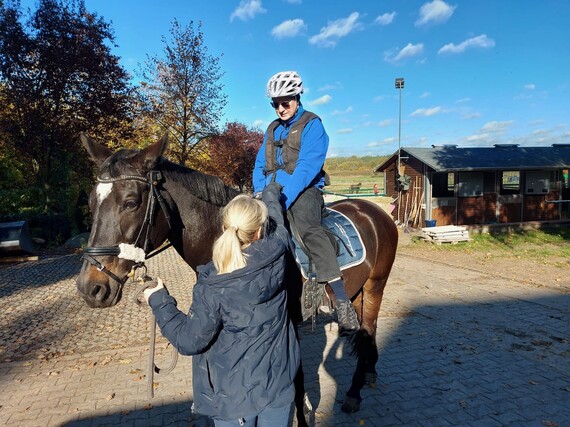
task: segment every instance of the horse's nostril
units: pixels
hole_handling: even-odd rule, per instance
[[[90,296],[95,300],[99,301],[103,301],[108,293],[108,291],[105,286],[98,285],[94,285],[90,293]]]

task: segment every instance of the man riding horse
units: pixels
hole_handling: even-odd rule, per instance
[[[303,89],[302,78],[294,71],[285,71],[272,75],[267,84],[267,94],[278,118],[271,123],[266,131],[262,145],[257,155],[253,172],[253,185],[255,193],[261,192],[269,183],[275,181],[283,186],[283,200],[291,228],[297,231],[302,244],[306,249],[316,271],[317,281],[324,284],[328,283],[334,294],[340,335],[349,335],[359,330],[359,322],[353,306],[346,292],[335,249],[321,224],[322,215],[324,211],[323,189],[326,175],[323,168],[328,148],[329,139],[320,118],[315,114],[304,109],[300,100]]]

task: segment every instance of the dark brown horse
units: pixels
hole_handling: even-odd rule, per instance
[[[219,178],[202,174],[194,170],[177,165],[162,157],[168,141],[164,138],[143,150],[123,150],[113,153],[82,134],[81,140],[98,168],[98,183],[91,192],[89,202],[93,220],[89,241],[84,256],[85,260],[77,280],[78,292],[90,307],[101,308],[113,306],[119,301],[129,272],[166,241],[170,241],[179,254],[193,269],[211,260],[213,242],[221,233],[219,216],[221,208],[236,195],[236,191],[224,185]],[[354,338],[357,367],[342,410],[346,412],[356,412],[360,406],[360,391],[367,381],[375,381],[378,353],[375,341],[377,319],[384,291],[396,252],[398,233],[391,217],[375,204],[364,200],[342,200],[329,205],[350,218],[358,228],[367,252],[364,262],[343,272],[348,294],[353,301],[361,326]],[[300,289],[302,284],[298,282],[296,288]]]

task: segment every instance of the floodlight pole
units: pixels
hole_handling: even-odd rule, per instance
[[[395,78],[395,88],[399,90],[399,114],[398,137],[397,171],[396,176],[396,183],[398,190],[398,222],[400,222],[401,204],[401,199],[402,191],[400,185],[401,180],[400,179],[401,152],[401,122],[402,100],[402,90],[404,86],[404,78]]]
[[[398,150],[397,169],[397,173],[399,177],[400,175],[401,153],[401,123],[402,101],[402,90],[404,87],[404,78],[395,78],[395,88],[399,90],[399,117],[398,140]]]

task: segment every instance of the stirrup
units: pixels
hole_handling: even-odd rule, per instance
[[[332,300],[330,296],[326,290],[326,288],[323,284],[324,289],[323,290],[323,297],[318,308],[318,310],[319,314],[328,315],[333,315],[334,313],[334,309]]]
[[[320,294],[321,290],[320,285],[317,281],[317,277],[315,273],[310,273],[307,281],[304,285],[304,290],[303,288],[304,295],[302,303],[303,320],[311,318],[311,330],[314,332],[316,329],[316,320],[317,310],[320,298],[322,298]]]

